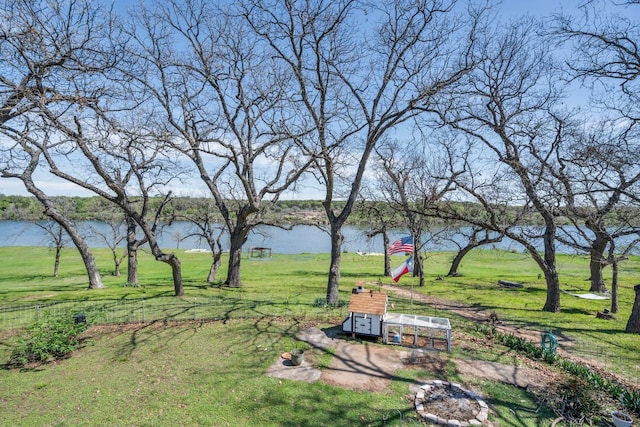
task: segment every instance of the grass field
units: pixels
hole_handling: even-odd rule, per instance
[[[0,309],[24,313],[24,322],[33,319],[33,306],[53,303],[72,308],[100,307],[98,321],[109,324],[113,306],[130,314],[136,324],[90,328],[85,346],[69,359],[27,370],[7,369],[0,371],[0,425],[100,425],[315,426],[396,425],[416,419],[407,399],[408,383],[429,373],[406,370],[399,373],[390,390],[379,393],[349,391],[319,383],[309,384],[266,377],[265,370],[280,354],[296,345],[293,337],[299,328],[312,324],[337,325],[347,313],[346,307],[329,308],[317,303],[325,297],[328,254],[275,255],[267,259],[242,259],[243,288],[233,289],[204,281],[209,267],[209,255],[178,253],[184,267],[185,297],[174,298],[169,267],[143,253],[140,259],[141,287],[122,286],[127,277],[110,277],[109,253],[99,250],[95,252],[107,289],[86,291],[86,279],[79,256],[69,248],[63,255],[60,277],[52,278],[53,254],[45,248],[0,248]],[[621,266],[620,312],[613,321],[595,319],[595,312],[608,307],[609,301],[589,301],[562,295],[562,313],[542,313],[546,290],[533,262],[524,254],[489,250],[474,252],[463,262],[462,277],[437,279],[447,272],[452,253],[436,253],[426,260],[427,281],[424,287],[414,286],[413,279],[404,275],[399,284],[418,292],[493,310],[502,319],[536,331],[549,330],[573,340],[575,353],[599,361],[610,370],[637,383],[640,370],[640,337],[623,332],[633,301],[633,284],[640,282],[640,260],[634,257]],[[547,426],[555,416],[548,411],[534,412],[537,403],[524,390],[496,383],[479,382],[473,385],[491,396],[490,403],[503,425]],[[356,281],[378,282],[382,271],[382,258],[346,253],[343,258],[340,300],[347,301]],[[563,289],[587,291],[588,259],[563,255],[558,261]],[[454,330],[473,331],[472,325],[438,307],[423,305],[390,295],[394,310],[450,317]],[[503,347],[460,350],[454,341],[451,361],[459,357],[489,360],[513,360]],[[8,359],[15,331],[0,332],[0,360]],[[495,285],[499,278],[524,282],[524,289],[504,289]],[[186,320],[167,324],[153,320]],[[404,258],[394,256],[393,264],[398,265]],[[319,355],[321,365],[331,356]],[[218,278],[225,275],[225,265]]]

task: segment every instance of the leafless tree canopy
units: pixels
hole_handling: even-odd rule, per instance
[[[21,181],[83,251],[92,287],[101,287],[90,253],[77,231],[39,184],[52,176],[101,196],[126,217],[132,248],[139,227],[157,259],[171,265],[176,295],[183,293],[179,258],[158,248],[159,218],[178,188],[190,188],[193,195],[210,197],[229,237],[228,286],[240,286],[240,255],[250,233],[266,223],[268,209],[284,197],[312,186],[320,189],[331,241],[331,260],[327,283],[327,302],[338,303],[342,230],[363,194],[362,186],[377,168],[386,177],[367,187],[367,196],[400,208],[407,226],[419,238],[431,219],[469,223],[471,244],[507,236],[528,250],[544,274],[548,289],[544,310],[559,311],[560,282],[555,260],[558,242],[590,255],[591,291],[607,291],[601,269],[621,263],[638,245],[639,228],[634,216],[639,203],[640,25],[624,13],[638,8],[638,1],[584,1],[574,13],[538,18],[502,19],[493,4],[458,0],[390,0],[382,2],[351,0],[247,0],[219,3],[202,0],[144,2],[122,14],[85,0],[67,2],[10,0],[1,11],[0,32],[0,174]],[[212,217],[202,214],[197,221],[215,256],[222,252],[221,230],[209,227]],[[157,210],[147,203],[152,195],[164,200]]]

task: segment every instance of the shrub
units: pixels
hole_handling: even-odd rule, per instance
[[[559,385],[557,391],[558,396],[556,401],[551,402],[556,412],[563,416],[571,423],[583,424],[585,421],[591,426],[591,416],[600,412],[600,408],[595,396],[595,392],[592,386],[584,380],[577,378],[573,378]]]
[[[632,389],[623,389],[620,394],[619,397],[621,405],[626,409],[637,414],[640,414],[640,391]]]
[[[79,347],[80,343],[79,336],[87,327],[86,323],[70,312],[56,313],[44,311],[39,320],[25,330],[25,334],[19,338],[10,356],[9,365],[14,366],[22,366],[34,362],[44,362],[64,358]]]

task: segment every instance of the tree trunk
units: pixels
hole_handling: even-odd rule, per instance
[[[219,253],[218,254],[214,253],[213,255],[213,259],[207,278],[207,282],[214,282],[216,274],[221,264],[221,257]]]
[[[242,252],[243,245],[246,243],[247,237],[253,227],[248,223],[247,218],[256,211],[251,209],[248,205],[239,209],[235,222],[235,226],[227,225],[230,235],[230,244],[228,269],[225,284],[230,287],[241,287],[242,285],[240,277]]]
[[[344,238],[344,236],[341,231],[341,227],[333,224],[331,226],[331,260],[328,277],[326,298],[327,304],[337,306],[339,299],[340,265],[341,263],[341,248]]]
[[[631,314],[627,323],[625,331],[632,333],[640,333],[640,283],[634,286],[635,297],[634,302]]]
[[[120,271],[121,260],[118,255],[117,252],[117,247],[112,248],[112,253],[114,265],[113,277],[120,277],[121,272]]]
[[[617,313],[619,309],[618,300],[618,263],[615,259],[612,264],[612,278],[611,285],[612,291],[611,295],[612,299],[610,312]]]
[[[389,252],[388,248],[390,244],[389,234],[387,228],[383,226],[382,234],[383,238],[384,256],[384,277],[391,277],[391,266]]]
[[[57,210],[47,199],[45,203],[45,214],[62,226],[70,237],[78,250],[83,260],[89,281],[88,289],[99,289],[104,288],[94,257],[89,247],[83,237],[82,237],[73,223],[58,212]]]
[[[38,164],[40,153],[31,153],[31,160],[29,165],[20,178],[27,190],[36,197],[36,198],[45,208],[44,213],[60,225],[67,233],[78,250],[83,260],[89,281],[89,289],[98,289],[104,287],[93,256],[89,248],[84,239],[78,231],[73,223],[58,211],[55,206],[46,194],[37,187],[33,181],[32,175]]]
[[[227,277],[224,285],[231,287],[241,287],[242,285],[240,277],[240,272],[242,252],[242,248],[247,238],[239,230],[237,225],[235,231],[231,234],[230,241],[229,259]]]
[[[419,285],[420,287],[424,286],[424,275],[423,260],[420,253],[420,249],[422,245],[421,239],[420,237],[421,233],[416,231],[413,235],[414,242],[413,261],[413,276],[419,278]]]
[[[547,291],[545,304],[542,310],[548,312],[560,312],[560,290],[559,277],[554,265],[553,267],[544,272],[546,281]]]
[[[479,240],[477,239],[477,235],[483,230],[474,230],[466,246],[460,249],[454,258],[452,262],[447,276],[451,277],[459,275],[458,269],[459,270],[462,260],[469,252],[478,247],[486,245],[493,243],[497,243],[503,241],[503,235],[501,234],[497,237],[490,237],[487,231],[485,231],[485,237]]]
[[[545,232],[543,237],[544,245],[544,259],[541,265],[540,265],[544,273],[547,287],[546,301],[542,310],[548,312],[553,312],[555,313],[560,311],[560,286],[556,263],[556,250],[555,246],[556,230],[553,218],[547,218]]]
[[[184,296],[184,291],[181,272],[181,264],[178,258],[171,253],[167,262],[171,265],[172,270],[172,274],[174,285],[174,292],[175,296]]]
[[[172,270],[172,275],[174,287],[174,296],[184,296],[184,291],[181,273],[181,265],[180,261],[176,255],[172,253],[170,254],[164,253],[160,248],[156,239],[153,231],[146,226],[142,226],[141,221],[136,221],[139,226],[140,224],[145,233],[146,238],[148,239],[151,251],[157,261],[163,262],[169,264]]]
[[[169,264],[172,270],[172,275],[174,286],[174,296],[184,296],[184,291],[181,273],[181,264],[179,259],[173,254],[169,254],[163,253],[158,256],[156,256],[156,260]]]
[[[127,278],[127,283],[130,285],[139,285],[137,255],[137,250],[139,243],[136,239],[136,223],[133,218],[127,215],[127,263],[128,267]]]
[[[454,258],[452,262],[447,276],[452,277],[457,276],[460,265],[463,258],[471,251],[479,245],[475,244],[469,244],[458,251]]]
[[[58,277],[59,273],[59,269],[61,253],[61,247],[56,247],[54,265],[54,271],[53,275],[54,277]]]
[[[136,246],[128,247],[127,260],[127,283],[131,285],[138,285],[139,283],[138,273],[137,252]]]
[[[603,277],[603,268],[607,264],[603,262],[604,258],[604,253],[607,244],[607,240],[600,237],[596,231],[596,237],[590,251],[590,292],[605,293],[607,290]]]

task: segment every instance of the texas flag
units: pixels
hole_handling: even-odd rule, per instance
[[[405,262],[391,272],[392,277],[395,282],[398,282],[401,276],[409,272],[413,272],[413,263],[412,256],[410,256]]]

